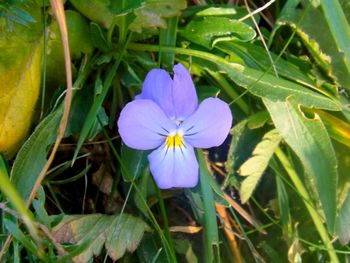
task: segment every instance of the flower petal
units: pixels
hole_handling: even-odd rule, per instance
[[[230,130],[232,123],[232,114],[228,104],[221,100],[217,98],[208,98],[203,101],[199,106],[197,111],[188,118],[180,125],[180,129],[183,133],[184,138],[188,143],[194,147],[204,148],[208,148],[218,146],[223,143],[227,136]]]
[[[172,97],[172,87],[173,81],[170,76],[169,73],[162,69],[152,69],[147,75],[144,81],[142,88],[142,92],[135,99],[148,99],[153,101],[161,107],[165,113],[169,118],[174,118],[175,114],[174,109]]]
[[[177,120],[183,120],[187,117],[191,115],[196,109],[198,105],[198,102],[196,90],[190,74],[188,70],[180,63],[175,65],[173,69],[174,70],[173,91],[173,101],[175,109],[175,116]]]
[[[176,130],[176,125],[171,120],[167,118],[165,114],[157,104],[150,100],[139,99],[131,102],[126,105],[121,112],[118,122],[119,133],[125,144],[131,148],[142,150],[154,149],[159,146],[165,141],[166,137],[171,131]]]
[[[181,147],[177,147],[167,148],[164,143],[163,145],[151,153],[148,157],[150,164],[150,169],[153,176],[159,188],[164,189],[168,189],[174,187],[188,188],[196,186],[198,182],[198,164],[193,148],[188,144]]]

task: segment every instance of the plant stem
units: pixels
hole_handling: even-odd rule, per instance
[[[168,242],[170,247],[174,250],[173,242],[171,236],[169,228],[169,225],[167,213],[162,194],[159,188],[155,185],[156,192],[157,198],[158,196],[160,210],[163,218],[163,225],[164,225],[163,229],[164,235],[166,238]]]

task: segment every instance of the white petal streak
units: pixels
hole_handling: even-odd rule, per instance
[[[165,144],[160,147],[151,153],[148,157],[150,164],[150,169],[153,176],[159,188],[163,189],[167,189],[175,187],[187,188],[196,186],[198,182],[198,165],[194,151],[194,149],[189,145],[185,143],[183,147],[173,147],[167,148]]]

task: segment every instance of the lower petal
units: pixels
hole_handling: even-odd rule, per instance
[[[184,188],[188,188],[196,186],[198,182],[198,163],[195,155],[194,150],[190,145],[185,145],[181,147],[177,147],[167,148],[164,143],[163,145],[151,153],[148,157],[150,164],[150,169],[153,176],[159,188],[163,189],[167,189],[175,187]]]

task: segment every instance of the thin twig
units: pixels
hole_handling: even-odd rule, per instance
[[[230,247],[235,259],[235,261],[233,262],[242,263],[242,259],[235,236],[233,233],[231,224],[229,220],[229,216],[227,214],[226,208],[223,206],[217,203],[216,203],[215,207],[217,212],[220,216],[222,220],[222,224],[224,228],[224,232],[229,242]]]
[[[64,109],[58,132],[57,138],[53,148],[49,157],[45,165],[41,171],[37,179],[29,197],[27,201],[27,206],[29,207],[37,192],[46,174],[54,159],[59,146],[64,136],[65,130],[67,126],[71,104],[72,98],[72,86],[71,61],[68,42],[68,35],[65,17],[64,10],[63,2],[59,0],[50,0],[51,5],[59,26],[64,51],[66,74],[67,90],[64,105]]]
[[[248,14],[245,16],[237,20],[243,22],[244,20],[254,16],[256,14],[261,12],[265,9],[267,8],[275,2],[275,0],[270,0],[269,2],[262,6],[263,7],[258,8],[252,12],[248,11]],[[246,0],[245,2],[246,6],[247,6]]]
[[[272,57],[267,46],[263,36],[260,30],[253,13],[255,12],[251,12],[249,6],[247,2],[247,0],[244,0],[245,5],[249,14],[248,17],[250,17],[252,20],[254,24],[262,42],[266,51],[272,66],[276,77],[278,77],[278,73],[276,68]],[[269,2],[267,2],[272,4],[275,0],[272,0]],[[265,4],[264,6],[266,6]]]

